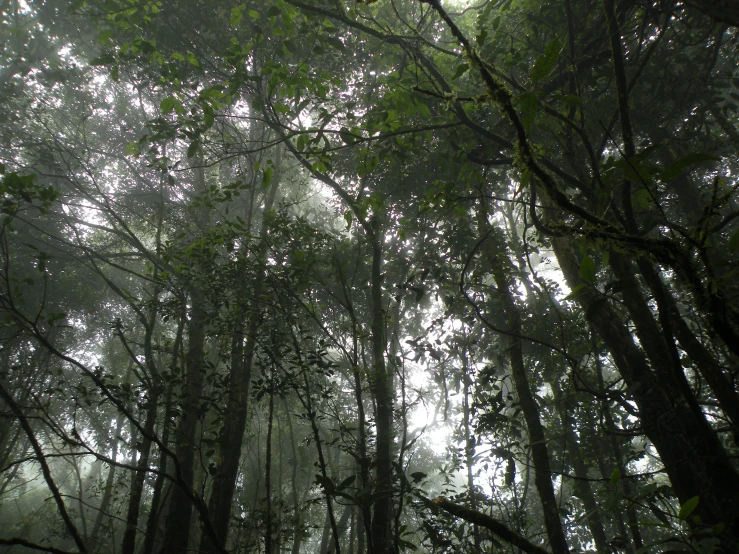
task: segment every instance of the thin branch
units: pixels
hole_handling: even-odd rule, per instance
[[[58,549],[54,547],[36,544],[21,538],[15,537],[16,538],[4,539],[0,538],[0,545],[4,545],[13,546],[17,545],[36,550],[48,552],[54,554],[80,554],[75,552],[70,552]]]
[[[517,547],[527,553],[532,554],[552,554],[547,550],[534,544],[524,537],[511,529],[503,523],[496,519],[490,516],[467,507],[456,504],[442,497],[438,497],[432,501],[425,500],[448,513],[471,523],[476,524],[489,530],[494,534],[512,545]]]
[[[60,514],[69,533],[72,537],[80,552],[84,554],[87,552],[87,548],[68,512],[65,505],[60,492],[53,478],[45,456],[25,415],[14,399],[0,383],[0,395],[7,403],[18,419],[20,424],[25,432],[37,457],[47,484],[57,505]]]

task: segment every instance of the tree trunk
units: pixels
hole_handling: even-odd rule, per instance
[[[683,399],[683,391],[676,389],[671,380],[657,379],[629,331],[604,297],[580,276],[578,260],[565,238],[552,238],[552,244],[560,266],[570,287],[578,290],[577,298],[591,326],[600,336],[606,345],[638,408],[643,429],[658,451],[679,501],[683,504],[697,495],[700,499],[696,512],[706,526],[725,524],[726,528],[720,535],[722,545],[730,551],[736,550],[739,525],[739,510],[734,499],[739,488],[739,477],[713,435],[706,436],[704,427]]]
[[[371,533],[371,554],[389,554],[393,552],[393,544],[392,521],[393,517],[392,500],[393,491],[392,472],[393,415],[394,395],[392,376],[388,370],[385,358],[386,341],[385,336],[385,326],[386,322],[382,288],[382,239],[380,223],[375,216],[371,222],[372,233],[369,238],[372,249],[371,288],[371,308],[372,314],[371,333],[374,374],[373,390],[376,403],[376,476],[374,493],[377,497],[373,504],[373,515]]]
[[[224,546],[227,540],[233,499],[240,466],[241,453],[248,412],[249,389],[260,321],[265,266],[268,214],[272,209],[281,178],[280,170],[283,149],[280,146],[275,162],[276,170],[264,205],[260,235],[257,275],[251,294],[244,287],[239,292],[239,301],[244,307],[249,296],[251,304],[248,310],[246,336],[244,334],[243,315],[237,313],[232,335],[228,395],[223,426],[220,433],[218,464],[217,471],[214,476],[209,504],[209,512],[217,535]],[[204,534],[201,541],[200,550],[206,553],[213,554],[217,551],[211,540]]]
[[[474,481],[473,469],[474,461],[474,438],[471,432],[470,392],[471,378],[469,371],[467,353],[466,345],[461,353],[463,366],[463,418],[465,453],[465,460],[467,476],[467,484],[469,499],[469,505],[472,510],[478,511]],[[479,526],[475,523],[473,526],[473,537],[476,551],[481,551],[481,546]]]
[[[186,552],[190,537],[191,520],[193,504],[190,495],[193,486],[196,445],[195,438],[199,420],[200,406],[200,398],[204,382],[205,372],[204,350],[206,326],[206,312],[204,300],[199,292],[192,292],[190,317],[187,323],[188,335],[188,347],[182,391],[181,409],[182,413],[175,434],[175,446],[176,462],[178,466],[175,470],[179,477],[178,482],[172,488],[167,519],[164,534],[164,543],[159,554],[181,554]]]
[[[298,492],[298,466],[299,462],[297,452],[291,415],[288,408],[287,400],[283,398],[284,405],[290,440],[292,457],[291,482],[291,494],[293,506],[293,542],[291,554],[300,554],[301,535],[302,531],[301,526],[301,519],[300,506]]]
[[[349,524],[350,517],[353,512],[353,505],[346,505],[341,517],[337,523],[337,526],[340,537],[345,533],[347,528]],[[334,543],[329,544],[325,554],[335,554],[335,547]]]
[[[619,472],[622,477],[618,483],[621,488],[626,499],[626,515],[633,544],[633,552],[639,551],[643,546],[643,540],[639,527],[635,503],[630,499],[633,498],[633,489],[623,457],[621,447],[614,433],[609,432],[609,443],[614,461]],[[601,394],[606,394],[603,376],[602,365],[599,356],[599,350],[596,344],[595,353],[596,376],[598,383],[598,389]],[[602,406],[602,417],[609,431],[615,428],[610,406],[603,401]],[[625,540],[627,534],[622,521],[619,517],[620,531]],[[602,472],[603,478],[608,479],[612,473]]]
[[[595,543],[597,552],[608,552],[608,542],[598,504],[589,481],[590,476],[580,448],[579,442],[574,432],[575,424],[569,410],[570,403],[566,401],[557,381],[553,380],[549,382],[552,388],[562,427],[567,448],[571,454],[572,463],[576,478],[573,482],[577,496],[581,501],[586,512],[587,524]]]
[[[103,521],[112,500],[116,470],[116,466],[111,463],[106,479],[104,491],[95,521],[90,536],[90,551],[94,553],[101,542],[101,537]],[[124,415],[119,415],[116,421],[112,445],[111,461],[116,462],[118,453],[119,439],[124,419]]]
[[[147,403],[146,419],[144,425],[145,433],[143,437],[137,469],[132,478],[132,485],[130,490],[126,524],[121,550],[121,554],[134,554],[141,500],[145,481],[149,468],[149,459],[152,443],[151,437],[154,435],[154,431],[158,408],[159,397],[156,384]]]
[[[166,496],[164,495],[169,456],[165,451],[160,451],[158,474],[155,482],[142,552],[142,554],[152,554],[155,541],[160,533],[160,524],[161,516],[164,511]],[[174,385],[174,380],[169,381],[165,398],[165,412],[162,426],[161,443],[164,448],[169,448],[170,430],[170,425],[173,415],[173,401],[172,397]],[[172,350],[171,370],[175,370],[184,364],[183,341],[183,334],[185,322],[185,316],[179,318],[176,336]]]
[[[266,515],[265,534],[265,554],[275,554],[275,550],[273,544],[273,523],[272,500],[272,440],[274,417],[274,366],[271,370],[268,417],[268,427],[266,441],[265,466]]]
[[[569,550],[560,517],[555,494],[551,479],[551,472],[546,439],[539,415],[539,408],[530,387],[522,350],[522,338],[521,314],[514,297],[514,286],[509,277],[507,255],[503,241],[498,230],[490,227],[483,204],[477,206],[478,231],[481,236],[487,235],[484,246],[484,252],[497,287],[498,297],[502,304],[508,328],[508,349],[513,380],[527,427],[534,466],[534,479],[542,505],[546,530],[552,550],[556,554],[567,554]]]

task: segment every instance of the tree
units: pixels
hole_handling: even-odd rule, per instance
[[[98,3],[9,5],[2,17],[14,40],[5,42],[0,97],[7,109],[2,144],[2,347],[0,383],[6,417],[0,424],[0,510],[25,489],[4,544],[51,550],[174,552],[298,551],[387,553],[413,550],[475,552],[490,548],[530,552],[736,550],[739,524],[735,435],[739,419],[736,379],[739,333],[736,273],[737,28],[730,10],[714,3],[514,1],[459,6],[441,1],[352,3],[286,0],[244,4],[108,0]],[[451,433],[443,459],[429,451],[445,429]],[[37,470],[55,504],[43,504],[32,477]],[[43,531],[29,532],[33,518],[43,518]]]

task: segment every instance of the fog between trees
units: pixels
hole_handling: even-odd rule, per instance
[[[739,551],[739,391],[739,210],[736,175],[739,170],[739,12],[726,0],[563,0],[413,1],[273,0],[247,3],[161,0],[9,1],[0,4],[0,546],[3,551],[103,554],[282,553],[731,553]]]

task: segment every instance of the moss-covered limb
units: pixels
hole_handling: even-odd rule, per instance
[[[535,157],[524,126],[513,104],[514,96],[497,76],[488,63],[482,59],[464,34],[441,5],[440,0],[418,0],[428,5],[438,13],[462,47],[469,62],[479,73],[492,100],[496,102],[517,132],[516,156],[514,163],[521,171],[529,173],[538,180],[556,206],[564,211],[581,219],[585,224],[578,229],[578,234],[611,241],[620,247],[650,254],[659,262],[675,270],[681,280],[686,283],[715,330],[732,352],[739,353],[739,313],[726,303],[725,297],[710,273],[710,265],[705,256],[701,256],[705,271],[701,271],[697,266],[690,252],[674,240],[654,239],[637,235],[634,229],[626,230],[603,219],[574,203],[557,185],[551,174],[546,171]],[[628,142],[633,140],[629,120],[624,139]]]
[[[501,110],[511,123],[516,131],[517,139],[516,149],[517,153],[515,163],[520,170],[530,173],[540,181],[550,196],[559,207],[589,223],[600,227],[615,234],[623,235],[623,230],[598,217],[570,201],[566,194],[560,190],[553,178],[536,160],[524,126],[513,104],[514,96],[497,76],[488,63],[480,58],[479,53],[471,46],[470,42],[444,9],[439,0],[419,0],[431,6],[448,26],[452,34],[462,46],[466,56],[470,63],[479,73],[487,89],[490,98],[500,106]]]
[[[488,515],[464,506],[456,504],[442,497],[438,497],[432,501],[432,504],[450,514],[487,529],[497,536],[527,553],[532,554],[552,554],[547,550],[534,544],[524,537],[516,532],[512,530],[503,523]]]

